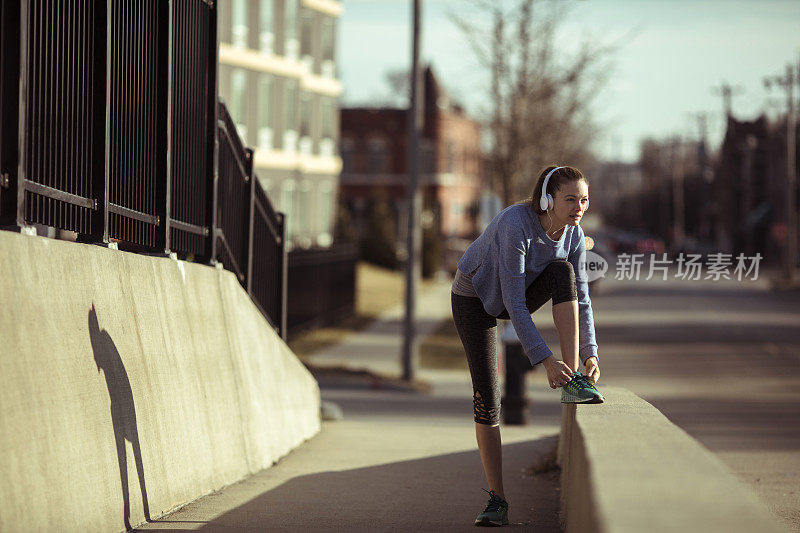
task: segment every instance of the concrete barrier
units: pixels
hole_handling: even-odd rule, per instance
[[[266,322],[232,274],[213,267],[0,231],[0,512],[0,531],[120,531],[266,468],[320,430],[320,394],[316,381]]]
[[[739,532],[776,532],[784,530],[762,502],[738,480],[725,464],[651,405],[626,389],[605,386],[602,391],[606,399],[603,405],[564,405],[557,460],[562,469],[561,477],[562,520],[566,532],[640,533]]]

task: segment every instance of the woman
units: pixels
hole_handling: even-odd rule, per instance
[[[500,392],[496,354],[496,318],[510,319],[531,365],[543,364],[551,388],[562,387],[562,403],[603,403],[603,398],[594,386],[600,374],[592,311],[585,271],[585,238],[579,223],[588,205],[588,182],[579,170],[569,166],[551,167],[542,170],[530,199],[506,208],[496,216],[460,259],[451,294],[454,321],[466,353],[473,386],[474,420],[479,451],[489,487],[490,499],[484,511],[475,520],[476,525],[508,525],[508,503],[505,499],[502,480],[501,441],[499,427]],[[531,314],[550,299],[563,361],[555,358],[533,323]],[[585,364],[585,374],[578,371],[579,358]]]

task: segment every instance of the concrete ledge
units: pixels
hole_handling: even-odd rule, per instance
[[[202,265],[0,231],[0,480],[0,531],[119,531],[164,513],[271,465],[320,430],[320,395],[317,382],[267,323],[231,272]]]
[[[598,405],[564,405],[557,460],[562,469],[562,521],[567,532],[717,532],[773,532],[784,531],[778,521],[747,487],[740,482],[724,463],[648,403],[626,389],[613,387],[602,387],[607,403]]]

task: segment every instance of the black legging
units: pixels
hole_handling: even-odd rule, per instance
[[[497,318],[510,319],[506,309],[496,317],[492,316],[485,311],[479,298],[462,296],[451,292],[452,310],[455,324],[466,353],[473,386],[474,421],[478,423],[496,426],[499,422],[501,392],[499,384],[496,350]],[[576,282],[572,264],[565,260],[557,260],[550,263],[533,281],[526,291],[526,305],[531,314],[552,298],[553,305],[567,301],[577,300]]]

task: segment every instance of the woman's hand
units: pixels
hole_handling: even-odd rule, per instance
[[[572,370],[563,361],[555,359],[556,358],[552,355],[543,361],[547,374],[548,380],[550,387],[554,389],[562,386],[572,380]]]
[[[585,373],[594,383],[598,382],[600,375],[600,371],[599,367],[598,358],[593,356],[586,360],[585,365]]]

